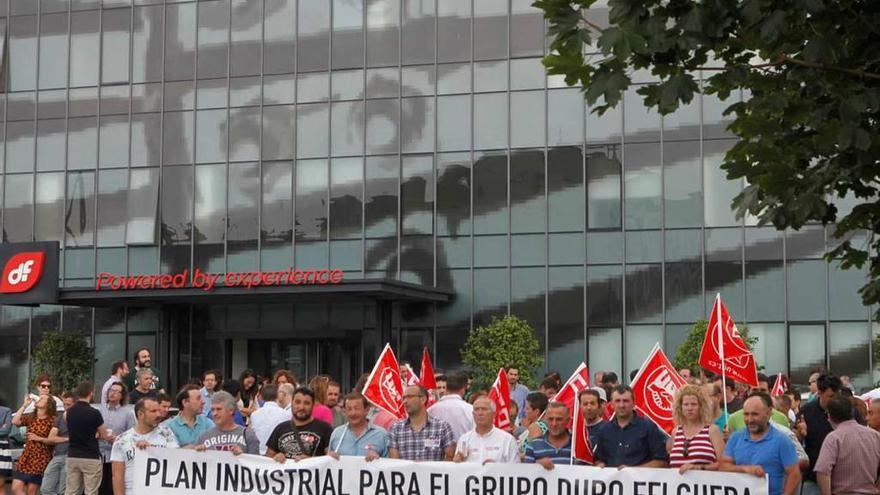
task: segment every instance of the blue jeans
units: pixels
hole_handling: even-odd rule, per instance
[[[52,459],[45,470],[43,476],[43,481],[40,488],[41,495],[64,495],[66,487],[66,467],[67,455],[55,455]]]

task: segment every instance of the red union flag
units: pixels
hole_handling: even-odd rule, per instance
[[[783,377],[783,375],[780,371],[777,376],[775,383],[773,387],[771,395],[775,397],[784,395],[785,391]]]
[[[710,317],[706,334],[700,354],[699,363],[704,369],[724,376],[735,381],[757,387],[757,371],[754,357],[739,333],[733,320],[730,316],[718,293]]]
[[[428,390],[433,392],[437,387],[434,375],[434,371],[428,347],[427,346],[423,348],[420,373],[419,374],[422,386]]]
[[[428,399],[425,407],[429,407],[435,403],[436,401],[433,394],[433,389],[427,388],[421,378],[417,375],[409,364],[406,364],[405,366],[408,373],[408,377],[407,381],[406,386],[411,386],[415,385],[420,386],[428,391]]]
[[[586,364],[582,362],[553,398],[552,401],[563,402],[573,414],[575,409],[579,407],[577,403],[577,396],[580,391],[590,386],[590,377],[589,370]]]
[[[577,459],[591,465],[594,463],[593,451],[589,437],[589,431],[578,403],[574,408],[573,431],[572,460]]]
[[[510,402],[510,388],[508,378],[504,369],[500,368],[496,379],[491,388],[489,394],[489,398],[495,403],[496,409],[494,421],[494,426],[503,430],[508,430],[512,425],[509,408]]]
[[[403,386],[400,374],[398,362],[390,346],[386,344],[367,380],[362,393],[374,405],[400,419],[407,417],[403,401]]]
[[[657,343],[634,379],[631,385],[634,392],[634,401],[637,409],[647,417],[654,421],[661,429],[670,434],[675,426],[673,416],[673,408],[674,394],[687,383],[677,372]]]

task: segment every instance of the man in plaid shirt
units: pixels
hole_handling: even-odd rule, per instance
[[[427,412],[428,392],[418,384],[406,387],[403,398],[406,410],[409,417],[394,424],[390,430],[388,447],[389,457],[415,461],[447,461],[452,460],[455,449],[454,439],[451,426],[446,422],[440,419],[430,417]]]

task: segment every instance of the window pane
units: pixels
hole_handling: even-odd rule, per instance
[[[433,285],[434,243],[431,235],[403,235],[400,241],[401,245],[400,250],[400,280],[413,283]]]
[[[510,270],[510,314],[514,314],[526,321],[533,329],[540,346],[540,354],[546,357],[546,278],[547,274],[545,268],[517,268]],[[487,324],[490,320],[491,311],[486,311],[484,316],[480,318],[481,324]],[[481,271],[489,273],[490,269],[485,270],[475,270],[475,286],[479,292],[480,286],[477,282],[476,274]],[[503,303],[497,306],[501,314],[506,313]],[[506,296],[507,292],[506,288],[500,288],[499,295]],[[499,277],[498,282],[507,282],[506,277]],[[507,269],[499,269],[502,273],[506,273]],[[475,326],[477,314],[475,309]]]
[[[785,281],[784,266],[782,261],[746,261],[746,279],[747,317],[748,321],[779,321],[785,318],[785,303],[783,295],[785,294]]]
[[[128,170],[103,170],[98,172],[97,240],[97,246],[123,246],[125,242],[126,214],[127,204],[128,178]]]
[[[120,116],[109,116],[101,118],[100,138],[99,163],[99,167],[127,166],[129,162],[129,120],[127,115]]]
[[[545,173],[544,154],[542,150],[520,150],[511,152],[510,167],[510,191],[511,215],[515,220],[511,225],[512,233],[531,232],[544,232],[546,212],[545,203]]]
[[[192,217],[193,199],[193,167],[165,167],[162,171],[162,224],[161,228],[162,250],[162,273],[172,273],[180,271],[190,266],[190,243],[192,239],[193,221]],[[136,178],[132,175],[132,188]]]
[[[189,111],[185,112],[164,113],[163,144],[164,151],[163,160],[164,164],[185,164],[193,162],[193,151],[194,123],[193,112]]]
[[[655,344],[664,342],[664,336],[663,327],[658,325],[641,325],[629,326],[625,329],[626,333],[624,339],[626,345],[625,352],[625,362],[624,367],[626,378],[621,380],[629,382],[629,373],[631,370],[640,369],[646,358],[647,358]]]
[[[826,316],[826,298],[827,284],[826,277],[827,263],[823,260],[788,261],[788,316],[790,320],[798,321],[825,320]]]
[[[65,158],[65,141],[66,121],[63,119],[55,119],[51,120],[42,120],[38,121],[37,126],[38,133],[37,140],[37,171],[58,170],[63,170]]]
[[[368,157],[366,164],[366,193],[364,209],[364,214],[366,225],[366,236],[371,238],[397,235],[398,214],[399,168],[400,161],[396,155],[390,157]]]
[[[623,299],[623,291],[622,268],[619,264],[608,266],[587,266],[587,323],[591,326],[609,325],[618,324],[622,321]]]
[[[471,180],[470,171],[471,167],[469,153],[449,153],[438,155],[437,174],[437,229],[439,235],[449,235],[470,234],[470,215]]]
[[[656,228],[661,226],[662,203],[661,205],[662,189],[660,159],[660,145],[651,143],[626,145],[624,151],[626,216],[626,227],[630,229],[647,228]]]
[[[272,162],[263,164],[262,195],[262,232],[261,237],[263,245],[285,244],[290,245],[292,238],[293,212],[292,189],[293,180],[292,175],[292,164],[288,162]]]
[[[477,62],[473,64],[474,92],[491,92],[506,91],[508,87],[508,81],[509,65],[507,60],[495,61]]]
[[[434,97],[425,97],[423,98],[405,98],[401,100],[401,123],[400,128],[401,148],[403,152],[431,152],[435,149],[434,130]]]
[[[508,137],[508,102],[506,93],[474,94],[474,149],[494,149],[507,147]]]
[[[402,62],[404,64],[434,63],[435,33],[435,0],[403,0]]]
[[[647,264],[645,265],[628,265],[626,271],[626,314],[627,322],[642,323],[652,323],[661,321],[662,287],[662,274],[661,265]]]
[[[854,267],[845,270],[841,269],[835,261],[829,265],[830,283],[830,319],[865,319],[868,309],[863,305],[861,297],[857,292],[867,281],[867,274],[865,270]]]
[[[39,54],[40,58],[39,77],[39,89],[66,87],[67,83],[68,37],[68,14],[66,13],[42,15],[40,19],[40,45]],[[13,25],[21,21],[15,18]]]
[[[545,95],[543,91],[530,91],[528,92],[517,92],[511,93],[511,147],[520,147],[543,146],[545,142],[545,120],[546,116]]]
[[[369,67],[398,65],[399,37],[400,0],[367,0],[367,63]]]
[[[632,87],[624,94],[624,114],[625,140],[627,143],[636,142],[659,142],[660,138],[661,118],[655,107],[649,109],[644,103],[643,96],[636,93],[637,87]]]
[[[298,17],[298,27],[299,41],[297,66],[299,72],[326,70],[328,66],[329,54],[330,6],[330,2],[305,0],[299,0]]]
[[[230,58],[230,72],[232,76],[251,75],[258,75],[261,70],[261,41],[263,26],[262,2],[255,2],[248,0],[232,0],[231,7],[232,12],[231,21]]]
[[[198,7],[198,63],[197,72],[199,78],[222,77],[227,76],[228,64],[229,20],[230,12],[229,0],[219,0],[221,1],[199,2]]]
[[[265,19],[264,36],[265,40],[264,53],[264,73],[269,74],[289,73],[294,71],[294,59],[296,51],[295,45],[296,11],[296,0],[265,0]]]
[[[592,369],[614,372],[619,376],[625,376],[622,372],[623,353],[622,350],[622,332],[620,328],[588,328],[588,336],[589,364]]]
[[[830,368],[836,376],[849,375],[856,390],[873,385],[870,372],[870,342],[869,328],[866,321],[846,323],[830,323],[829,350]]]
[[[468,150],[471,146],[471,113],[469,96],[445,96],[438,98],[438,114],[437,119],[438,151]]]
[[[663,116],[663,135],[664,141],[679,140],[700,140],[700,95],[694,95],[694,99],[690,103],[681,105],[676,111],[669,115]]]
[[[161,114],[134,114],[131,119],[131,166],[159,165],[160,161],[160,157],[162,141],[161,136]]]
[[[297,157],[320,157],[327,156],[328,150],[329,109],[326,104],[320,103],[319,104],[299,105],[297,109]]]
[[[333,48],[332,57],[334,69],[343,68],[363,67],[364,61],[363,18],[363,2],[352,2],[345,0],[333,0],[332,14],[333,18],[333,38],[332,42]]]
[[[229,161],[251,161],[260,159],[260,126],[261,120],[259,107],[247,107],[230,110]]]
[[[331,107],[331,122],[332,156],[359,155],[363,153],[364,141],[363,119],[364,115],[364,103],[359,101],[351,102],[334,102]]]
[[[474,234],[490,234],[507,233],[509,226],[507,202],[507,157],[505,153],[487,153],[475,158],[473,169],[473,182]]]
[[[196,5],[192,4],[166,5],[165,60],[165,80],[175,80],[192,79],[194,71],[197,26],[196,25]]]
[[[34,170],[35,148],[34,136],[35,126],[33,121],[26,122],[8,122],[6,128],[6,172],[21,172]]]
[[[227,122],[227,110],[207,110],[197,112],[196,143],[196,163],[204,163],[226,161],[228,120]]]
[[[601,148],[588,148],[586,168],[587,172],[587,199],[588,229],[619,229],[621,225],[621,165],[615,149]]]
[[[262,154],[264,160],[288,159],[294,157],[294,122],[295,106],[283,106],[263,107],[263,123]]]
[[[702,273],[701,264],[692,262],[680,262],[678,263],[667,263],[665,267],[666,275],[665,280],[666,322],[692,322],[704,317],[703,312]]]
[[[258,163],[229,164],[227,212],[228,219],[226,236],[227,242],[228,270],[242,271],[247,270],[253,270],[257,268],[257,244],[259,224],[260,181],[260,172]]]
[[[367,100],[366,105],[366,130],[367,154],[393,153],[399,150],[399,104],[397,99],[384,99],[382,100]]]
[[[35,197],[35,241],[47,241],[62,240],[64,207],[63,209],[65,181],[63,173],[36,174]]]
[[[474,60],[484,60],[506,58],[508,53],[508,0],[483,0],[474,2]]]
[[[423,234],[431,234],[433,230],[433,217],[434,197],[433,176],[433,156],[404,156],[402,160],[401,207],[401,222],[403,231],[406,235],[416,233]]]
[[[104,10],[102,28],[103,33],[102,46],[102,84],[129,82],[129,51],[131,15],[131,8]]]
[[[700,145],[699,141],[689,142],[663,143],[664,179],[665,221],[666,227],[700,227],[703,216],[701,212],[702,204],[702,195],[700,179]]]
[[[583,96],[578,89],[560,89],[548,91],[548,144],[552,146],[566,144],[581,144],[584,140],[584,105]]]
[[[70,118],[68,125],[67,150],[68,164],[68,169],[95,169],[98,156],[98,137],[97,122],[95,117],[83,117],[81,118]]]
[[[164,42],[164,6],[135,7],[133,15],[132,52],[132,82],[158,81],[162,79],[163,67],[162,55]]]
[[[155,168],[131,170],[128,191],[128,224],[126,232],[126,244],[156,244],[159,191],[159,170]],[[189,222],[189,214],[184,205],[178,205],[173,198],[168,200],[176,210],[172,209],[170,218],[177,223],[169,223],[171,231],[163,225],[162,237],[169,236],[166,242],[178,242],[184,234],[182,231]],[[176,179],[190,180],[191,175],[174,168],[169,169],[171,176],[164,179],[169,181]],[[184,202],[191,197],[191,189],[185,184],[174,185],[184,189],[185,196],[178,199]],[[179,217],[186,221],[177,221]]]
[[[763,364],[765,368],[764,372],[768,374],[780,372],[786,372],[787,368],[786,363],[786,344],[787,340],[784,323],[748,323],[748,335],[758,339],[753,348],[753,353],[757,362]],[[806,378],[804,382],[792,382],[795,383],[806,383]]]
[[[540,89],[545,88],[546,72],[540,58],[529,58],[527,59],[512,59],[510,62],[510,68],[511,90]]]
[[[548,342],[547,347],[548,361],[553,369],[575,369],[583,359],[585,353],[584,330],[584,274],[582,269],[574,269],[567,267],[550,268],[549,274],[548,313]]]
[[[70,172],[67,178],[67,206],[65,214],[65,231],[66,235],[65,246],[85,247],[94,245],[95,221],[95,195],[94,172]]]
[[[362,235],[363,180],[364,166],[362,158],[334,159],[331,163],[330,222],[330,233],[331,239],[360,239]]]
[[[311,240],[326,239],[327,233],[327,219],[328,171],[327,160],[301,160],[296,162],[296,192],[295,213],[296,239]]]
[[[438,15],[437,27],[438,31],[437,38],[438,62],[468,61],[471,57],[471,0],[444,0],[437,3]]]
[[[211,165],[196,167],[195,177],[194,244],[194,267],[211,272],[223,272],[225,267],[224,260],[224,244],[226,217],[226,197],[224,193],[226,189],[226,165]]]
[[[512,0],[510,25],[511,41],[510,51],[512,57],[541,56],[545,42],[543,27],[544,27],[543,12],[533,7],[531,0]]]
[[[5,175],[5,201],[3,238],[4,242],[24,242],[31,241],[33,237],[33,216],[34,212],[33,199],[33,185],[34,177],[30,174],[24,175]]]
[[[789,329],[789,376],[792,383],[808,383],[809,375],[819,368],[826,368],[825,357],[826,352],[825,345],[825,324],[790,324]]]
[[[732,207],[733,198],[742,190],[742,180],[728,180],[725,172],[720,166],[727,151],[736,141],[726,140],[724,141],[704,141],[704,158],[703,162],[704,176],[704,196],[706,200],[704,215],[706,226],[729,226],[741,224],[736,219]]]
[[[567,147],[563,148],[551,148],[548,152],[547,177],[549,197],[549,232],[576,231],[583,229],[585,208],[584,199],[583,176],[583,150],[578,147]]]
[[[15,19],[9,26],[9,61],[8,65],[9,73],[9,91],[33,90],[36,86],[37,36],[37,16],[23,16]]]

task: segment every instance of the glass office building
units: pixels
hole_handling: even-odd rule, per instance
[[[347,280],[385,279],[450,293],[449,302],[398,300],[381,310],[371,299],[164,300],[160,302],[0,307],[0,402],[14,403],[26,387],[31,353],[45,331],[85,332],[97,348],[96,379],[103,380],[111,362],[147,345],[172,388],[209,367],[234,375],[249,366],[262,373],[284,366],[302,375],[329,372],[349,385],[372,364],[384,338],[377,322],[390,322],[390,339],[401,357],[416,362],[425,344],[435,351],[435,367],[453,369],[469,330],[509,312],[533,325],[548,366],[565,374],[585,358],[592,369],[614,370],[623,376],[639,365],[656,341],[672,355],[696,319],[705,318],[716,292],[721,292],[734,318],[759,338],[756,353],[767,372],[788,371],[799,384],[816,365],[850,376],[859,387],[874,383],[871,338],[877,331],[856,293],[865,273],[841,270],[820,258],[834,240],[822,225],[786,233],[736,220],[729,205],[743,183],[727,180],[718,163],[734,141],[721,112],[731,102],[704,95],[664,119],[644,107],[632,88],[618,108],[599,117],[587,108],[578,89],[544,73],[540,60],[547,46],[543,16],[523,0],[0,0],[4,84],[1,102],[3,242],[55,240],[62,246],[60,282],[63,291],[94,288],[96,273],[146,274],[198,269],[211,272],[320,268],[343,269]]]

